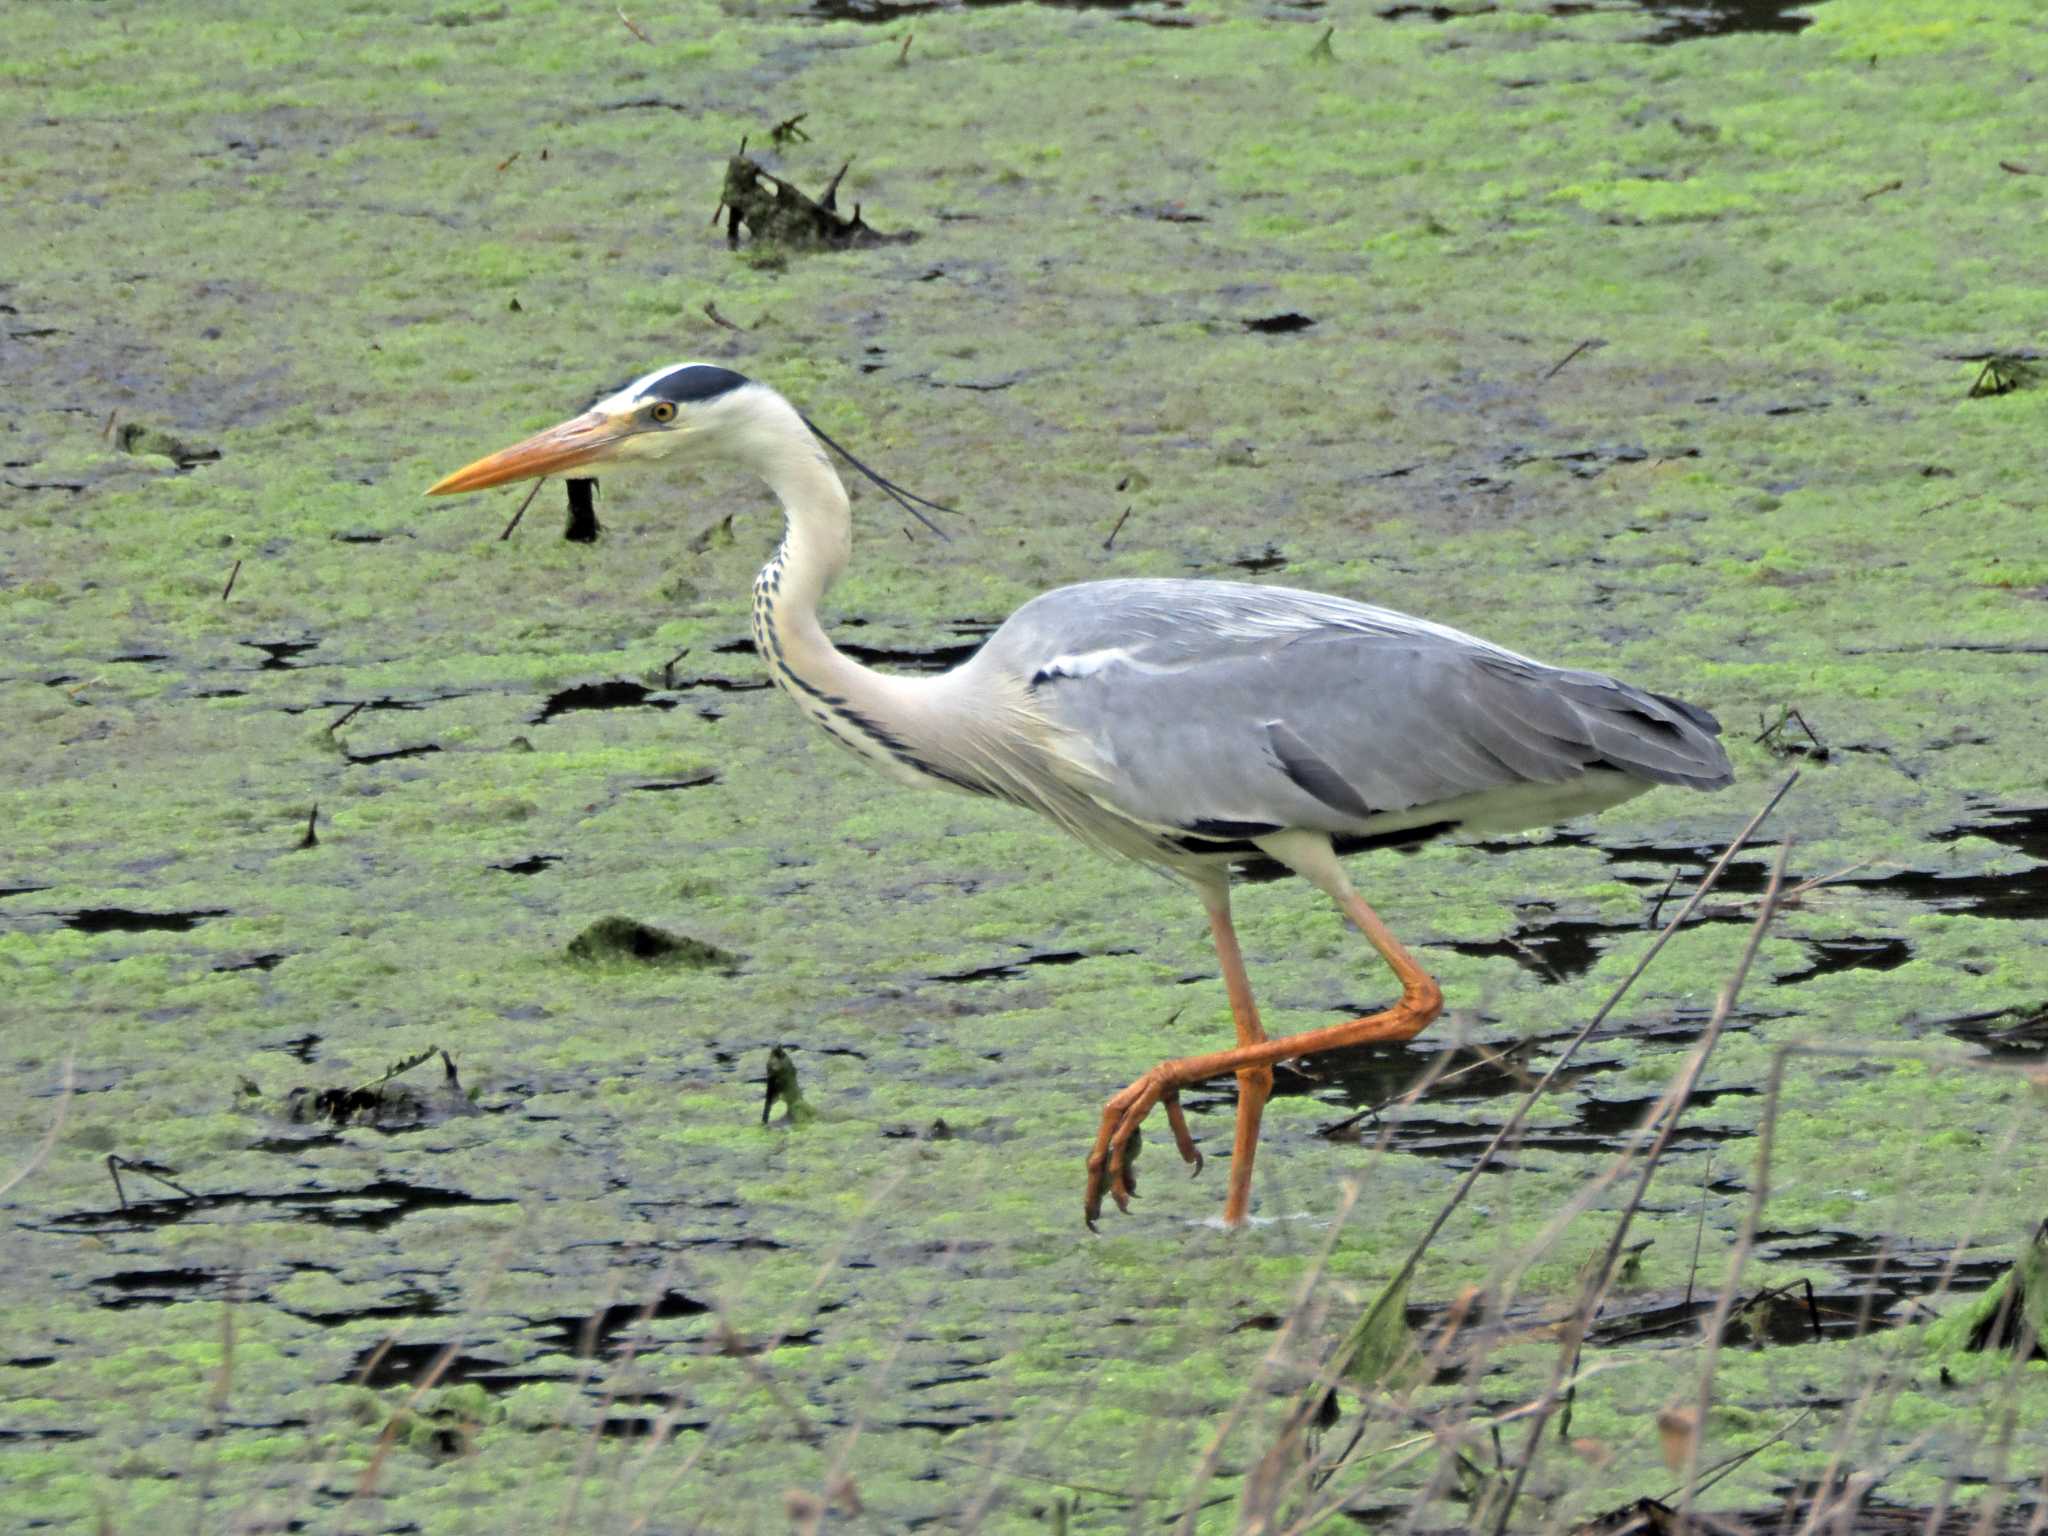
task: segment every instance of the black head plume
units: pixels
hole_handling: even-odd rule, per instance
[[[924,507],[947,515],[961,516],[956,510],[922,497],[891,481],[862,462],[824,432],[806,416],[802,416],[806,426],[829,448],[838,454],[943,541],[950,542],[950,537],[919,508]]]

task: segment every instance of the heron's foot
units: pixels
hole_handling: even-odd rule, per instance
[[[1128,1212],[1130,1199],[1135,1196],[1134,1160],[1138,1149],[1138,1128],[1154,1105],[1163,1105],[1180,1154],[1196,1176],[1202,1171],[1204,1160],[1191,1135],[1179,1099],[1179,1085],[1168,1071],[1170,1064],[1151,1070],[1107,1102],[1094,1147],[1087,1162],[1088,1175],[1084,1205],[1085,1224],[1094,1231],[1105,1191],[1121,1211]]]

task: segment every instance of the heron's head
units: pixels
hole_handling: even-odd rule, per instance
[[[660,368],[599,399],[580,414],[447,475],[428,490],[429,495],[456,494],[591,466],[703,457],[738,451],[750,428],[777,407],[788,409],[773,391],[714,363],[683,363]]]

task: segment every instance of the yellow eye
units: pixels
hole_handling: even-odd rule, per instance
[[[673,420],[676,414],[676,407],[672,403],[665,401],[658,401],[650,407],[649,414],[655,422],[665,424]]]

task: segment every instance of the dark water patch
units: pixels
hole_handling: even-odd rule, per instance
[[[1078,951],[1039,952],[1028,954],[1013,962],[990,965],[956,972],[931,975],[925,978],[926,982],[947,983],[967,983],[991,980],[1009,980],[1021,977],[1026,968],[1040,966],[1062,966],[1074,964],[1093,958],[1134,954],[1136,950],[1128,947],[1092,952]]]
[[[0,1444],[27,1443],[58,1443],[82,1440],[92,1438],[95,1431],[57,1428],[27,1429],[14,1429],[0,1428]]]
[[[1586,480],[1598,479],[1616,465],[1645,462],[1651,458],[1649,450],[1641,444],[1616,444],[1556,452],[1535,452],[1523,447],[1513,447],[1502,454],[1499,463],[1507,469],[1516,469],[1532,463],[1554,463],[1562,466],[1575,478]],[[1661,461],[1699,458],[1702,452],[1696,445],[1663,449],[1655,456]]]
[[[1996,1060],[2033,1061],[2048,1051],[2048,1000],[2031,1007],[2018,1007],[1927,1021],[1920,1028],[1939,1028],[1953,1037],[1986,1048]]]
[[[1514,1165],[1506,1160],[1533,1151],[1583,1156],[1611,1156],[1623,1150],[1656,1101],[1654,1096],[1636,1100],[1583,1099],[1577,1109],[1577,1125],[1528,1126],[1486,1164],[1487,1171],[1507,1171]],[[1497,1124],[1457,1122],[1405,1115],[1385,1121],[1389,1150],[1437,1159],[1456,1169],[1472,1168],[1498,1132]],[[1754,1130],[1698,1126],[1682,1122],[1667,1146],[1672,1153],[1708,1150],[1724,1142],[1754,1136]],[[1359,1139],[1377,1141],[1380,1132]]]
[[[1317,1134],[1333,1140],[1370,1140],[1377,1135],[1378,1117],[1421,1088],[1415,1103],[1471,1102],[1528,1092],[1542,1072],[1537,1059],[1576,1036],[1568,1030],[1496,1045],[1483,1042],[1447,1047],[1427,1043],[1363,1046],[1318,1055],[1305,1063],[1287,1063],[1276,1069],[1275,1096],[1310,1093],[1325,1103],[1355,1110],[1345,1118],[1318,1128]],[[1656,1018],[1611,1024],[1587,1038],[1592,1045],[1623,1040],[1674,1047],[1693,1044],[1706,1029],[1712,1010],[1703,1006]],[[1622,1061],[1582,1060],[1559,1074],[1550,1091],[1558,1094],[1621,1068]],[[1743,1030],[1786,1013],[1782,1011],[1730,1014],[1723,1029]],[[1348,1019],[1373,1011],[1361,1005],[1349,1004],[1336,1011]]]
[[[1262,334],[1289,334],[1312,328],[1317,322],[1311,318],[1297,312],[1285,312],[1266,316],[1246,318],[1240,322],[1247,331]]]
[[[1753,1511],[1730,1514],[1712,1531],[1700,1523],[1703,1517],[1696,1513],[1692,1518],[1700,1536],[1717,1536],[1724,1530],[1733,1536],[1823,1530],[1857,1536],[2039,1536],[2043,1528],[2038,1499],[2021,1494],[2002,1501],[1988,1515],[1978,1497],[1964,1496],[1940,1507],[1916,1507],[1856,1496],[1840,1489],[1818,1499],[1807,1488],[1791,1490],[1780,1504]],[[1959,1495],[1973,1484],[1983,1486],[1976,1479],[1958,1478]]]
[[[122,653],[108,658],[109,664],[151,664],[171,659],[167,653],[144,652]]]
[[[100,1306],[116,1310],[152,1305],[162,1305],[193,1300],[198,1293],[223,1294],[235,1277],[225,1272],[198,1268],[167,1268],[124,1271],[94,1279],[89,1283]]]
[[[26,884],[10,886],[0,886],[0,900],[4,900],[10,897],[36,893],[52,888],[44,885]]]
[[[188,932],[205,920],[229,914],[228,909],[200,909],[171,913],[152,913],[123,908],[106,907],[81,909],[64,916],[65,926],[87,933],[164,931]]]
[[[265,658],[258,666],[258,670],[295,670],[301,665],[294,659],[315,649],[320,642],[314,639],[297,641],[289,640],[266,641],[246,640],[238,642],[242,646],[264,652]]]
[[[1996,1282],[2008,1266],[2002,1259],[1963,1260],[1942,1283],[1953,1250],[1936,1244],[1887,1245],[1887,1239],[1844,1233],[1773,1234],[1759,1233],[1759,1258],[1775,1263],[1821,1263],[1834,1273],[1761,1289],[1737,1300],[1725,1323],[1721,1342],[1732,1347],[1790,1346],[1830,1339],[1857,1338],[1917,1320],[1924,1315],[1915,1299],[1936,1292],[1980,1292]],[[1588,1337],[1589,1343],[1608,1346],[1661,1340],[1685,1344],[1697,1339],[1715,1308],[1717,1296],[1710,1288],[1625,1295],[1608,1305]]]
[[[1774,1262],[1822,1263],[1864,1289],[1878,1292],[1894,1301],[1941,1292],[1968,1293],[1980,1292],[1998,1281],[2010,1266],[2010,1259],[1993,1256],[1958,1257],[1954,1244],[1830,1230],[1799,1232],[1765,1230],[1757,1234],[1759,1256]]]
[[[1183,9],[1185,0],[816,0],[799,15],[809,19],[888,25],[909,17],[933,12],[970,10],[1025,3],[1037,4],[1049,9],[1120,13],[1117,19],[1149,22],[1156,25],[1185,25],[1185,20],[1174,15]]]
[[[719,782],[720,776],[716,770],[706,768],[687,773],[674,778],[642,782],[629,786],[632,791],[664,792],[701,787]]]
[[[474,1384],[491,1393],[501,1393],[529,1383],[565,1379],[557,1376],[516,1372],[507,1362],[456,1352],[437,1372],[435,1368],[451,1345],[446,1342],[398,1342],[387,1339],[360,1351],[340,1380],[378,1390],[395,1387],[410,1387],[432,1375],[436,1386]]]
[[[1719,856],[1720,849],[1671,845],[1628,845],[1608,847],[1583,838],[1551,838],[1551,843],[1597,847],[1612,865],[1652,865],[1663,871],[1662,877],[1616,873],[1614,878],[1630,885],[1664,887],[1673,871],[1679,874],[1680,884],[1671,897],[1681,905],[1691,895],[1684,883],[1696,874],[1704,874]],[[1739,859],[1733,860],[1714,884],[1715,895],[1762,895],[1768,888],[1772,871],[1768,859]],[[1775,847],[1775,843],[1752,840],[1749,847]]]
[[[644,1322],[699,1316],[712,1311],[710,1306],[680,1292],[667,1291],[653,1303],[613,1303],[588,1316],[567,1316],[535,1320],[533,1325],[548,1330],[542,1335],[549,1351],[587,1359],[596,1359],[626,1344],[643,1349],[650,1341],[643,1335],[620,1337],[630,1328]]]
[[[599,1426],[599,1432],[603,1437],[627,1439],[650,1438],[658,1432],[668,1437],[687,1432],[702,1432],[709,1429],[713,1421],[709,1419],[693,1418],[664,1412],[655,1416],[629,1416],[613,1414],[604,1419]]]
[[[382,1302],[334,1311],[305,1311],[274,1303],[281,1312],[324,1327],[337,1327],[361,1321],[400,1317],[422,1318],[440,1315],[445,1311],[443,1298],[434,1292],[408,1284]]]
[[[360,754],[354,753],[344,753],[346,761],[353,765],[366,765],[389,761],[413,758],[440,753],[443,749],[438,744],[428,743]]]
[[[300,1190],[262,1193],[243,1191],[131,1200],[125,1208],[73,1211],[33,1225],[30,1229],[64,1232],[87,1231],[145,1231],[175,1224],[214,1212],[258,1208],[275,1212],[280,1219],[305,1219],[324,1226],[375,1231],[387,1230],[406,1217],[426,1211],[512,1205],[515,1199],[473,1196],[464,1191],[419,1185],[396,1179],[379,1179],[354,1190]]]
[[[415,711],[425,709],[434,703],[464,697],[476,690],[458,690],[429,696],[416,700],[384,696],[368,699],[346,699],[324,698],[308,704],[280,706],[283,713],[294,715],[337,709],[347,710],[351,715],[366,711]]]
[[[1994,919],[2024,921],[2048,918],[2048,862],[2015,873],[1955,876],[1911,869],[1876,878],[1847,878],[1830,883],[1830,888],[1867,890],[1887,894],[1941,911]]]
[[[1638,1129],[1663,1101],[1661,1095],[1648,1094],[1625,1098],[1613,1098],[1589,1095],[1581,1099],[1576,1112],[1580,1125],[1606,1139],[1615,1152],[1633,1140]],[[1695,1149],[1714,1142],[1754,1137],[1755,1128],[1700,1127],[1682,1120],[1671,1142],[1672,1150],[1682,1150],[1680,1143],[1690,1138]],[[1760,1090],[1745,1085],[1695,1092],[1688,1101],[1688,1111],[1707,1108],[1723,1097],[1755,1097]]]
[[[329,1130],[306,1130],[293,1134],[280,1134],[261,1137],[249,1142],[249,1150],[268,1154],[294,1156],[313,1150],[343,1144],[343,1138],[336,1132]]]
[[[728,693],[764,691],[772,687],[772,682],[765,678],[741,679],[704,675],[676,680],[671,691],[683,693],[698,689],[707,689]],[[753,648],[749,641],[744,648],[750,652]]]
[[[1559,919],[1549,923],[1525,925],[1505,939],[1490,942],[1452,941],[1443,945],[1466,957],[1503,957],[1511,959],[1521,968],[1549,982],[1563,982],[1584,975],[1596,963],[1601,949],[1595,939],[1621,932],[1638,933],[1634,926],[1611,925],[1595,921]]]
[[[1015,1415],[994,1412],[968,1404],[941,1405],[927,1415],[896,1420],[895,1427],[904,1430],[927,1430],[943,1436],[986,1425],[1011,1421]]]
[[[579,711],[642,707],[669,710],[676,707],[676,700],[659,697],[653,689],[622,678],[576,685],[552,694],[530,723],[542,725],[563,714]]]
[[[1798,940],[1812,960],[1805,969],[1774,978],[1777,985],[1794,985],[1822,976],[1852,969],[1887,971],[1905,965],[1912,957],[1911,949],[1904,940],[1855,938],[1840,941]]]
[[[1393,1106],[1428,1079],[1416,1102],[1472,1102],[1528,1091],[1539,1074],[1529,1064],[1548,1042],[1531,1039],[1496,1047],[1480,1044],[1435,1049],[1416,1045],[1357,1047],[1318,1055],[1305,1063],[1290,1063],[1293,1072],[1276,1068],[1275,1096],[1311,1092],[1320,1100],[1366,1111],[1318,1132],[1333,1139],[1359,1139],[1373,1135],[1370,1116]],[[1576,1082],[1585,1073],[1575,1070],[1569,1080]]]
[[[1797,33],[1811,24],[1811,18],[1799,13],[1822,0],[1637,0],[1638,8],[1658,23],[1656,30],[1631,40],[1656,46],[1743,33]],[[1474,0],[1461,4],[1401,2],[1379,8],[1373,13],[1382,20],[1450,23],[1492,14],[1503,8],[1492,0]],[[1594,4],[1587,0],[1556,0],[1540,9],[1549,15],[1563,20],[1595,10],[1613,10],[1621,7]]]
[[[268,971],[273,969],[289,956],[281,952],[268,952],[250,956],[244,959],[217,964],[211,969],[216,973],[232,973],[253,970]]]
[[[488,866],[493,869],[522,876],[537,874],[562,861],[562,855],[536,853],[521,859],[496,863]]]
[[[2014,849],[2036,860],[2048,862],[2048,807],[2000,810],[1993,821],[1965,824],[1934,835],[1934,840],[1951,843],[1972,837],[1980,837]]]

